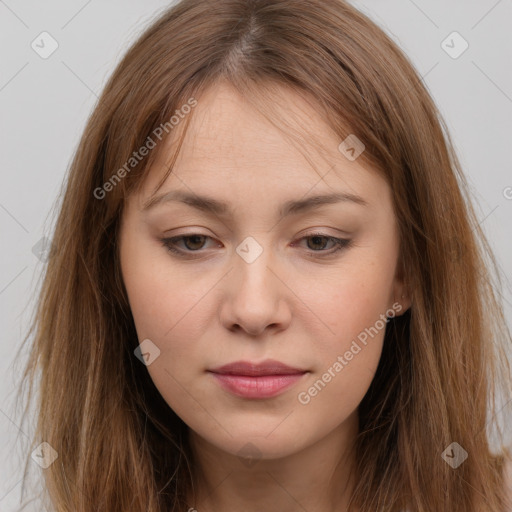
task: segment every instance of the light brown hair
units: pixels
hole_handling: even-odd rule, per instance
[[[138,189],[164,143],[158,143],[141,162],[118,175],[133,153],[191,97],[201,101],[201,94],[219,79],[228,81],[243,95],[254,102],[273,86],[289,86],[313,99],[341,140],[354,133],[366,146],[360,158],[379,169],[391,187],[400,234],[400,263],[412,300],[412,308],[388,324],[378,371],[359,408],[360,431],[357,443],[357,484],[351,501],[363,512],[435,512],[505,512],[503,466],[506,447],[490,447],[487,412],[495,416],[495,394],[501,384],[510,393],[510,370],[506,356],[512,342],[497,295],[501,283],[495,260],[473,210],[469,190],[445,125],[422,80],[396,44],[370,19],[342,0],[183,0],[160,15],[130,48],[111,76],[90,118],[71,165],[33,323],[25,342],[33,335],[29,358],[21,383],[30,383],[27,405],[38,382],[37,431],[29,451],[46,440],[60,456],[43,474],[49,500],[56,511],[160,512],[188,510],[185,498],[193,485],[193,459],[186,441],[187,426],[177,417],[154,387],[147,370],[134,355],[138,341],[120,270],[117,237],[125,198]],[[442,460],[441,453],[455,440],[470,454],[467,460],[455,470]],[[117,178],[102,199],[97,192],[117,173]],[[184,120],[184,133],[192,115],[193,111]],[[273,112],[267,99],[265,113]]]

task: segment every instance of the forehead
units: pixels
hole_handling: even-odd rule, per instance
[[[199,98],[172,171],[160,190],[186,189],[190,192],[205,193],[226,196],[230,189],[244,190],[247,194],[257,189],[272,195],[280,191],[302,196],[314,188],[315,193],[340,191],[360,194],[364,191],[370,202],[372,194],[376,199],[388,185],[377,171],[357,161],[350,161],[338,149],[341,140],[323,118],[317,105],[310,99],[290,88],[284,87],[273,90],[264,106],[268,119],[229,84],[221,82],[209,88]],[[169,166],[182,125],[178,125],[165,141],[145,180],[140,199],[142,204],[153,194]]]

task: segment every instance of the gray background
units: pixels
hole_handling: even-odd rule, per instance
[[[50,213],[87,118],[106,80],[131,42],[169,2],[161,0],[138,1],[130,0],[53,0],[42,2],[31,0],[0,0],[0,130],[1,152],[0,224],[2,247],[0,258],[0,315],[2,330],[0,346],[4,355],[0,360],[0,468],[0,508],[1,512],[15,510],[19,494],[23,452],[17,440],[30,432],[27,424],[21,430],[14,409],[15,388],[24,360],[13,360],[27,327],[42,265],[32,249],[51,229]],[[352,2],[385,29],[413,61],[446,121],[473,191],[479,218],[500,263],[505,283],[503,297],[508,323],[512,324],[512,294],[508,279],[512,274],[512,249],[510,222],[512,215],[512,179],[510,149],[512,126],[512,41],[510,33],[512,0],[361,0]],[[58,50],[44,60],[30,46],[44,30],[58,42]],[[470,47],[457,58],[451,58],[441,44],[454,31],[458,31]],[[460,41],[447,39],[455,52],[461,48]]]

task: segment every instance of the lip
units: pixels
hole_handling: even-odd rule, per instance
[[[308,371],[292,367],[275,360],[266,360],[260,363],[253,363],[245,361],[239,361],[227,364],[217,368],[207,371],[212,374],[222,387],[233,394],[246,398],[260,399],[269,398],[280,394],[300,380]]]

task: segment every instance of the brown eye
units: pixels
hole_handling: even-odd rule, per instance
[[[183,236],[181,237],[185,244],[186,248],[193,251],[196,250],[201,249],[204,244],[204,242],[207,237],[206,237],[202,235],[191,235],[189,236]]]
[[[175,237],[161,239],[161,242],[166,249],[175,254],[186,257],[187,253],[191,254],[196,252],[200,253],[204,246],[207,239],[212,239],[208,236],[199,234],[193,234],[191,235],[183,235]],[[185,247],[179,247],[178,245],[181,241]]]
[[[316,257],[327,257],[345,248],[350,247],[352,241],[348,239],[342,239],[319,233],[314,233],[305,236],[300,239],[300,241],[307,240],[308,255]],[[326,250],[326,244],[330,242],[334,244],[331,248]]]
[[[313,235],[313,236],[304,237],[312,242],[310,245],[308,242],[308,248],[310,248],[316,250],[320,250],[325,249],[325,242],[328,242],[333,240],[326,236],[317,235]]]

